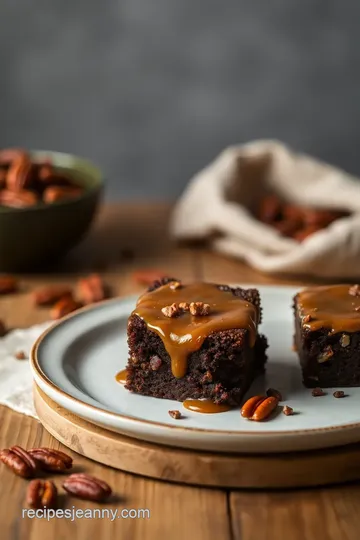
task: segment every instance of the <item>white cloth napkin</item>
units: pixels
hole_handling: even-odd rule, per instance
[[[36,340],[51,323],[47,322],[39,325],[36,325],[26,329],[16,329],[0,339],[0,404],[5,405],[18,412],[37,418],[33,402],[33,379],[28,360],[32,346]],[[24,360],[16,360],[15,355],[18,351],[23,351],[28,358]]]
[[[172,236],[179,240],[208,239],[212,248],[225,254],[243,259],[258,270],[269,273],[302,274],[331,278],[358,278],[360,273],[360,182],[343,171],[303,154],[296,153],[278,141],[265,140],[232,147],[225,150],[208,166],[192,178],[186,190],[175,207],[170,228]],[[298,205],[347,210],[353,214],[349,217],[338,219],[328,227],[310,236],[301,244],[292,239],[281,236],[279,232],[256,219],[250,211],[263,194],[270,191],[275,192],[283,199]]]

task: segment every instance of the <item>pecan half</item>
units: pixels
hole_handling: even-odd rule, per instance
[[[189,308],[191,315],[196,316],[205,316],[209,315],[210,311],[210,305],[206,303],[200,302],[191,302]]]
[[[5,189],[0,191],[0,205],[19,209],[34,206],[38,201],[38,196],[33,192],[25,189],[17,191],[12,191]]]
[[[330,346],[326,346],[322,352],[317,356],[317,362],[319,363],[323,363],[329,360],[334,354],[334,353],[331,346],[329,345]]]
[[[33,166],[29,154],[24,153],[17,158],[13,160],[9,167],[6,179],[6,185],[8,190],[17,192],[28,188],[31,186],[33,175]]]
[[[79,297],[83,304],[87,305],[104,300],[106,297],[106,292],[104,282],[98,274],[94,274],[86,278],[79,279],[78,285]]]
[[[70,287],[64,286],[59,285],[59,286],[53,285],[55,286],[49,286],[41,288],[33,292],[33,298],[35,305],[40,306],[52,305],[62,299],[71,296],[72,292]]]
[[[0,276],[0,294],[7,294],[12,293],[17,291],[18,287],[18,282],[16,278],[12,276]]]
[[[258,405],[266,399],[266,396],[258,395],[257,395],[250,398],[246,401],[242,407],[241,412],[241,416],[245,418],[250,419],[253,415]]]
[[[345,395],[344,391],[343,391],[339,390],[341,391],[336,391],[333,393],[333,397],[337,398],[341,398],[345,397]]]
[[[29,507],[34,509],[47,508],[57,508],[57,489],[55,485],[52,481],[46,480],[35,479],[30,482],[28,487],[27,492],[26,500]]]
[[[71,457],[63,452],[58,450],[45,447],[39,448],[34,448],[28,451],[28,452],[38,463],[41,468],[47,471],[56,472],[62,472],[66,470],[71,469],[73,461]]]
[[[82,305],[78,302],[74,300],[71,296],[69,296],[59,300],[53,307],[50,314],[51,318],[54,320],[61,318],[79,309]]]
[[[83,191],[81,188],[73,186],[50,186],[45,189],[43,196],[43,201],[46,203],[52,203],[64,200],[69,200],[77,197],[83,193]]]
[[[17,148],[7,148],[9,149],[4,149],[0,150],[0,165],[10,166],[13,161],[18,160],[24,156],[28,156],[28,155],[24,150]]]
[[[63,484],[63,488],[70,494],[76,497],[97,502],[101,502],[107,499],[111,495],[112,491],[109,485],[105,482],[87,474],[83,473],[75,473],[68,477]]]
[[[25,450],[19,446],[14,446],[9,449],[4,449],[0,451],[0,460],[8,467],[17,475],[22,477],[27,478],[33,477],[36,473],[38,469],[36,460]]]
[[[279,401],[276,397],[272,396],[268,397],[264,396],[254,396],[246,401],[241,410],[241,415],[245,418],[256,421],[260,421],[264,420],[270,416],[270,415],[277,406]]]

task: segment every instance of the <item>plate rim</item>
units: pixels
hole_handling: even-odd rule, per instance
[[[97,412],[109,418],[125,420],[127,423],[136,424],[140,423],[158,429],[166,429],[170,428],[179,432],[194,433],[207,433],[220,436],[225,436],[238,437],[244,435],[249,436],[268,437],[277,436],[286,437],[291,435],[296,436],[347,430],[360,429],[360,421],[350,424],[293,430],[256,431],[238,430],[223,430],[183,426],[168,424],[152,420],[148,420],[110,411],[85,402],[63,390],[56,384],[45,374],[40,365],[38,356],[38,352],[45,338],[59,327],[64,325],[70,321],[90,311],[94,311],[108,305],[129,301],[137,298],[136,294],[113,298],[104,300],[81,308],[63,317],[59,320],[54,322],[46,329],[42,333],[36,340],[31,349],[30,356],[30,365],[35,382],[38,384],[37,378],[41,381],[42,387],[49,387],[52,392],[60,394],[65,401],[69,401],[82,408]],[[294,289],[294,286],[270,285],[257,285],[255,287],[271,289],[275,288],[288,289]],[[249,284],[244,284],[248,287],[253,286]]]

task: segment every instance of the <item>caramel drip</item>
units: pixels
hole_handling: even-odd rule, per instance
[[[124,384],[126,383],[127,373],[127,369],[124,369],[122,370],[116,374],[115,378],[117,382],[121,383],[119,384]]]
[[[355,332],[360,330],[360,296],[354,296],[348,292],[352,286],[348,285],[321,286],[305,290],[297,294],[297,303],[303,326],[313,331],[323,328],[329,329],[330,333],[347,332]]]
[[[220,413],[225,412],[231,410],[232,407],[226,404],[215,404],[214,402],[206,400],[199,400],[195,399],[195,400],[188,399],[183,402],[183,406],[187,409],[195,412],[209,414]]]
[[[171,359],[172,374],[177,378],[185,377],[187,369],[187,361],[189,354],[199,349],[210,333],[223,330],[238,329],[247,329],[249,333],[249,342],[251,347],[255,344],[259,314],[258,310],[253,304],[233,295],[231,291],[222,291],[216,285],[205,283],[197,283],[189,285],[185,285],[173,290],[170,283],[140,297],[133,313],[139,316],[146,323],[148,327],[160,336]],[[181,312],[177,317],[167,317],[161,312],[162,308],[174,304],[186,303],[201,302],[209,304],[210,308],[209,315],[199,316],[192,316],[189,311]]]

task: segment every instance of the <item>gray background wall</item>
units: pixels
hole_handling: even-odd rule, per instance
[[[210,160],[226,145],[261,137],[276,137],[360,175],[360,131],[359,110],[360,90],[359,3],[354,1],[306,0],[299,2],[288,0],[111,0],[74,0],[2,0],[0,9],[0,146],[16,145],[67,151],[90,157],[102,166],[109,180],[108,197],[170,198],[179,194],[192,174]]]

